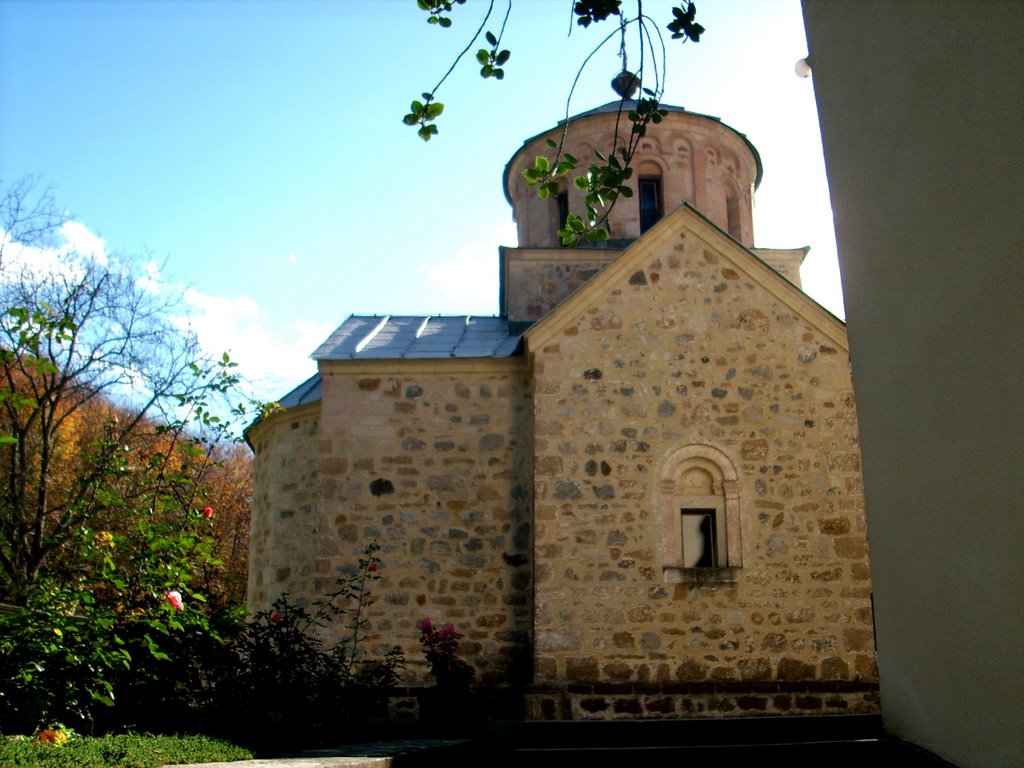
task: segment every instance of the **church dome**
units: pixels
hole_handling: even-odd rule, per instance
[[[685,201],[746,247],[753,247],[753,193],[763,174],[759,154],[746,137],[715,117],[689,112],[679,107],[661,105],[668,113],[659,124],[649,124],[631,163],[634,171],[629,183],[635,196],[620,199],[609,216],[611,247],[620,247],[633,241],[660,218]],[[608,157],[614,151],[618,126],[618,146],[629,137],[630,123],[626,114],[637,104],[632,100],[618,100],[573,117],[544,132],[526,141],[505,166],[504,189],[514,213],[521,248],[553,247],[562,244],[556,230],[563,226],[567,213],[584,213],[584,194],[569,181],[557,196],[541,199],[525,179],[522,172],[533,165],[540,154],[554,160],[556,150],[547,145],[548,138],[559,142],[565,132],[564,149],[580,161],[572,177],[582,174],[600,152]]]

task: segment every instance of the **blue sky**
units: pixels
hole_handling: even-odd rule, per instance
[[[515,245],[515,230],[500,184],[505,163],[524,141],[561,120],[571,83],[583,59],[613,28],[609,22],[569,32],[571,0],[515,0],[502,45],[512,51],[503,82],[481,80],[471,54],[437,95],[446,105],[438,136],[426,145],[401,120],[411,100],[432,87],[478,25],[487,3],[477,0],[456,8],[450,30],[429,25],[413,0],[0,0],[0,181],[35,173],[54,188],[54,196],[107,251],[140,254],[160,265],[164,286],[183,291],[195,328],[211,353],[229,350],[265,399],[280,396],[315,370],[307,355],[351,313],[494,314],[497,310],[497,245]],[[832,223],[811,81],[795,77],[793,64],[807,53],[798,0],[701,0],[697,19],[708,29],[700,44],[669,42],[664,102],[718,117],[750,138],[761,154],[765,174],[755,204],[755,241],[763,247],[812,247],[803,271],[805,291],[842,317]],[[607,84],[618,68],[616,41],[594,57],[581,78],[569,111],[582,112],[614,98]],[[670,17],[669,0],[646,0],[643,10],[663,25]],[[506,6],[499,0],[493,30]]]

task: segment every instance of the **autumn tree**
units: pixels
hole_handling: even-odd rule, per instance
[[[199,475],[212,459],[210,448],[223,433],[210,399],[227,391],[234,381],[230,361],[205,359],[194,335],[173,322],[175,301],[140,278],[139,264],[131,259],[52,248],[62,217],[46,195],[31,199],[33,188],[23,183],[10,188],[0,208],[0,418],[0,598],[23,605],[47,567],[65,558],[81,528],[99,520],[105,525],[120,515],[142,509],[191,509],[197,501]]]
[[[205,564],[202,576],[204,585],[211,603],[220,608],[244,604],[246,596],[250,533],[250,515],[252,496],[252,454],[246,445],[237,443],[220,443],[211,452],[209,465],[203,476],[205,497],[212,521],[212,529],[217,565]]]
[[[222,552],[232,567],[241,567],[247,532],[246,455],[231,446],[228,416],[244,416],[244,409],[224,402],[238,384],[230,359],[205,357],[194,335],[180,321],[175,297],[153,282],[136,259],[75,250],[62,235],[63,216],[50,197],[25,181],[0,196],[0,600],[25,608],[0,615],[0,722],[27,731],[55,721],[91,729],[103,718],[119,727],[132,726],[151,703],[177,701],[187,710],[205,689],[204,678],[225,652],[221,632],[237,630],[227,609],[240,598],[245,575],[228,576]],[[212,593],[228,622],[221,622],[206,596]]]

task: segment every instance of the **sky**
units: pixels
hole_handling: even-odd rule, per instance
[[[481,0],[455,7],[448,30],[430,24],[412,0],[0,0],[0,185],[35,174],[77,222],[66,234],[80,247],[136,256],[148,267],[144,278],[181,293],[191,324],[211,355],[228,351],[260,399],[278,399],[316,370],[308,355],[350,314],[496,314],[498,310],[498,245],[516,245],[515,226],[501,184],[505,164],[524,141],[563,119],[572,82],[588,54],[616,28],[609,21],[584,29],[571,25],[571,0],[514,0],[501,45],[512,52],[502,81],[480,79],[472,50],[436,95],[445,106],[436,137],[427,144],[401,122],[411,100],[432,89],[479,26],[488,2]],[[812,81],[795,76],[794,63],[808,54],[798,0],[700,0],[696,18],[707,30],[697,45],[664,39],[667,53],[663,102],[719,118],[748,137],[760,153],[765,173],[755,197],[755,243],[762,248],[812,248],[801,272],[805,291],[836,315],[843,316],[835,242]],[[608,83],[621,67],[617,34],[586,64],[568,106],[572,115],[613,100]],[[662,27],[671,19],[670,0],[645,0],[642,9]],[[489,29],[498,32],[507,0],[497,0]],[[626,37],[629,63],[635,70],[640,59],[635,37]]]

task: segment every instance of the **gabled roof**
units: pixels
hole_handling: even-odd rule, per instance
[[[537,322],[524,333],[524,340],[532,348],[552,338],[583,311],[601,302],[609,290],[645,264],[660,249],[673,242],[681,230],[689,229],[700,238],[713,246],[739,270],[814,326],[844,350],[849,350],[845,323],[787,279],[753,252],[734,239],[696,209],[684,202],[656,224],[592,278]]]
[[[311,356],[317,361],[505,357],[513,356],[519,348],[520,338],[530,323],[512,322],[500,317],[448,316],[432,316],[353,315],[343,322]]]

